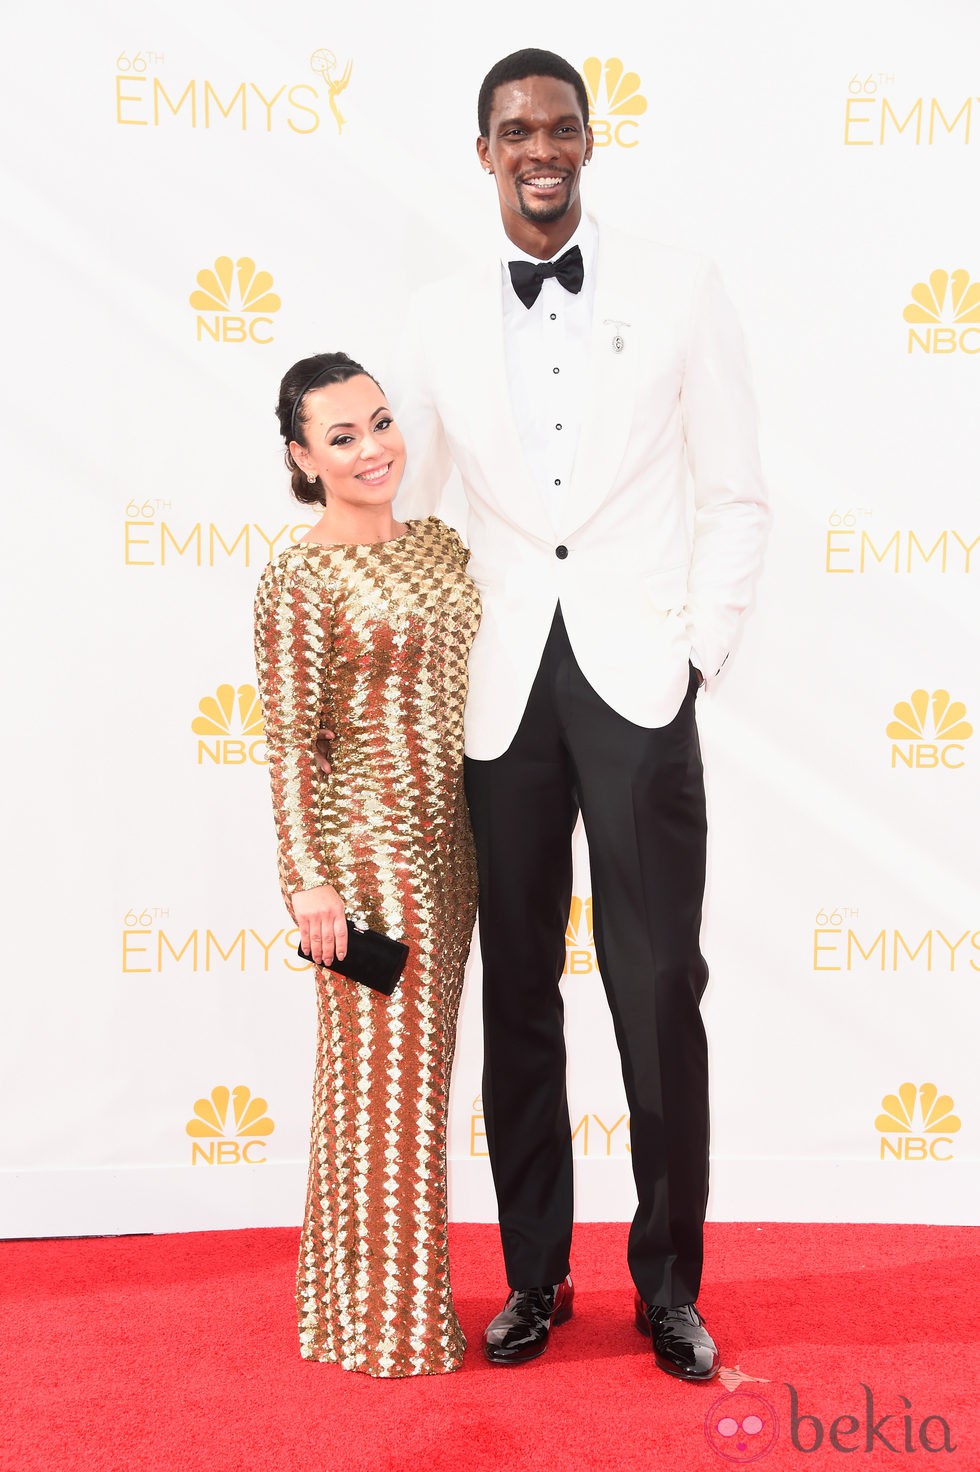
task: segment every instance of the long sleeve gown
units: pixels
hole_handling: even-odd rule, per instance
[[[386,1378],[458,1368],[465,1345],[452,1302],[447,1253],[446,1134],[449,1084],[463,974],[475,917],[476,871],[462,781],[462,724],[468,651],[479,622],[479,597],[465,570],[468,554],[457,534],[434,517],[409,524],[405,535],[373,545],[294,544],[266,567],[259,585],[255,613],[256,659],[265,720],[282,890],[290,909],[292,893],[330,883],[344,901],[348,921],[401,937],[411,948],[404,976],[390,999],[320,967],[315,969],[319,1013],[310,1166],[297,1285],[301,1354]],[[323,725],[335,732],[329,777],[318,772],[314,741]]]

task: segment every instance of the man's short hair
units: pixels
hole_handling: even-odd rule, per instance
[[[589,117],[589,99],[582,76],[571,64],[553,52],[536,48],[525,48],[508,55],[493,66],[487,74],[481,86],[478,99],[478,124],[481,137],[489,137],[489,119],[495,91],[499,86],[534,76],[547,76],[568,83],[575,89],[582,115],[583,126],[587,126]]]

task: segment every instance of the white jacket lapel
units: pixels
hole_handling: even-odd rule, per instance
[[[559,532],[566,537],[589,518],[611,491],[628,442],[633,415],[639,364],[639,335],[635,315],[635,301],[626,257],[621,260],[614,236],[600,228],[591,345],[582,424],[564,517]]]
[[[481,270],[479,280],[474,280],[472,299],[465,303],[466,315],[473,324],[473,340],[467,349],[472,355],[465,374],[460,376],[461,391],[473,396],[468,412],[472,416],[470,444],[476,462],[486,468],[488,497],[508,520],[551,543],[554,535],[545,504],[530,472],[515,422],[505,356],[499,261]]]

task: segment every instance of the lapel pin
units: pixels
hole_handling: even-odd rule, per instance
[[[618,330],[612,338],[611,343],[614,352],[621,353],[625,347],[625,339]],[[604,325],[611,325],[617,328],[628,328],[630,324],[621,320],[613,319],[604,319]]]

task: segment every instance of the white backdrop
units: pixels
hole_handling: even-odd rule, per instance
[[[384,376],[412,283],[443,274],[493,235],[496,199],[475,158],[475,93],[489,64],[521,44],[547,44],[581,66],[593,85],[597,154],[584,182],[596,216],[715,256],[744,321],[755,371],[776,520],[759,597],[739,653],[700,708],[713,834],[705,935],[713,1077],[713,1217],[968,1222],[980,1117],[975,1038],[980,922],[976,861],[980,692],[978,633],[980,385],[980,13],[972,0],[832,0],[807,13],[776,0],[692,0],[598,9],[572,0],[560,12],[529,0],[516,20],[481,11],[478,35],[463,31],[457,4],[327,9],[297,0],[175,0],[81,7],[59,0],[8,21],[0,102],[7,131],[0,195],[5,227],[4,551],[6,744],[2,1221],[6,1236],[167,1230],[297,1222],[304,1188],[315,1006],[277,892],[261,720],[252,703],[251,597],[263,563],[308,520],[289,500],[273,409],[280,374],[298,356],[339,346]],[[627,1218],[633,1211],[626,1108],[590,936],[587,855],[579,852],[565,984],[580,1218]],[[464,998],[450,1137],[452,1213],[457,1220],[494,1218],[480,1107],[479,962]]]

